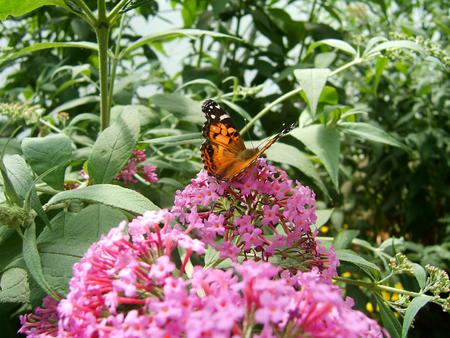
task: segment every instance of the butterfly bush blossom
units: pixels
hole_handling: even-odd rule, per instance
[[[144,181],[148,183],[154,183],[158,181],[158,178],[156,172],[156,167],[152,165],[148,164],[141,166],[137,164],[144,162],[147,158],[144,150],[137,149],[133,151],[132,155],[126,166],[122,170],[115,178],[118,181],[122,181],[126,184],[135,184],[139,182],[135,175],[141,175]]]
[[[186,274],[188,260],[203,256],[205,244],[189,236],[177,226],[174,214],[166,210],[148,212],[129,223],[127,234],[124,223],[113,229],[97,243],[93,244],[81,260],[74,267],[68,295],[58,303],[48,297],[44,301],[43,307],[30,314],[21,317],[22,327],[20,331],[30,337],[210,337],[242,337],[251,335],[255,337],[383,337],[383,331],[377,323],[360,312],[352,309],[352,299],[342,300],[340,289],[320,274],[317,266],[308,272],[291,272],[283,270],[269,262],[258,262],[251,260],[232,264],[227,271],[215,268],[205,269],[196,265]],[[183,253],[178,258],[174,258],[179,252]]]
[[[313,267],[317,267],[326,277],[332,277],[336,272],[337,260],[334,249],[326,250],[316,239],[317,232],[310,230],[316,221],[316,205],[314,192],[299,182],[290,180],[286,172],[268,164],[264,159],[259,159],[256,164],[249,168],[237,179],[230,182],[220,181],[203,171],[182,191],[177,192],[172,213],[177,216],[187,233],[196,236],[220,252],[221,257],[237,262],[239,258],[269,261],[287,269],[291,268],[309,271]]]

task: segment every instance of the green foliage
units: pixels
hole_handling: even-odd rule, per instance
[[[439,1],[420,3],[399,1],[344,2],[340,1],[170,1],[22,1],[0,0],[0,69],[0,130],[2,189],[0,220],[0,312],[6,318],[25,306],[36,305],[45,293],[65,293],[73,264],[98,237],[119,222],[151,209],[170,206],[175,195],[202,167],[199,151],[203,118],[200,107],[203,100],[212,97],[225,106],[246,140],[262,139],[279,131],[283,123],[297,122],[300,126],[266,152],[268,159],[286,167],[291,176],[315,188],[319,205],[317,229],[325,234],[324,245],[333,241],[342,264],[336,280],[345,284],[361,311],[367,303],[379,305],[372,315],[382,322],[393,337],[419,337],[430,333],[412,321],[434,302],[448,312],[449,305],[443,296],[449,285],[445,274],[450,258],[450,195],[448,191],[450,167],[450,119],[448,25],[446,9]],[[123,188],[115,178],[127,164],[134,149],[146,150],[146,164],[156,165],[160,182],[149,184],[141,180]],[[166,30],[156,29],[170,7],[181,20]],[[136,21],[148,22],[145,34],[136,33]],[[383,295],[383,291],[403,296],[395,301]],[[436,337],[447,332],[436,329]]]

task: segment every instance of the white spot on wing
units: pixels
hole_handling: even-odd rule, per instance
[[[224,114],[220,116],[220,121],[224,120],[225,119],[229,118],[231,117],[227,114]]]

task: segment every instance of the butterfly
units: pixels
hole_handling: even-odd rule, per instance
[[[203,102],[202,109],[206,117],[206,121],[203,127],[202,133],[205,139],[201,147],[201,153],[205,168],[210,175],[222,180],[231,180],[243,172],[250,166],[274,143],[291,131],[295,127],[295,123],[286,127],[280,132],[264,144],[261,149],[255,148],[247,149],[244,143],[227,112],[214,101],[210,99]]]

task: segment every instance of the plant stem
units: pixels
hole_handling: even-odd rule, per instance
[[[108,16],[108,22],[111,24],[109,25],[113,25],[124,6],[130,1],[128,0],[121,0],[111,11]]]
[[[83,17],[92,27],[96,27],[98,22],[97,23],[97,19],[92,13],[92,12],[85,2],[82,0],[74,0],[74,3],[79,6],[82,11],[84,15],[84,17]]]
[[[108,51],[109,29],[109,23],[106,17],[106,7],[105,0],[98,0],[98,23],[96,28],[96,32],[99,50],[99,56],[100,90],[100,99],[101,107],[100,105],[101,125],[101,130],[103,130],[109,126],[110,118],[109,114],[108,99],[107,95],[108,93]]]
[[[283,95],[268,105],[263,109],[254,117],[250,120],[247,124],[240,132],[241,134],[245,134],[255,123],[270,111],[273,107],[291,97],[301,92],[302,88],[298,87]],[[331,77],[335,75],[352,66],[366,61],[367,60],[359,57],[356,57],[355,59],[348,63],[336,69],[330,73],[328,77]]]
[[[417,297],[423,295],[422,293],[419,293],[396,288],[363,281],[359,280],[355,280],[342,277],[334,277],[333,279],[336,281],[342,282],[348,284],[366,288],[369,289],[374,289],[391,292],[395,293],[408,295],[413,297]]]
[[[111,74],[109,84],[108,104],[108,108],[111,109],[113,95],[114,85],[116,74],[117,67],[119,59],[120,49],[120,44],[125,16],[122,16],[120,21],[118,35],[116,42],[114,54],[114,58],[112,60]]]
[[[200,42],[198,55],[197,64],[197,68],[200,68],[201,64],[202,56],[203,56],[204,40],[204,36],[203,34],[200,38]]]

